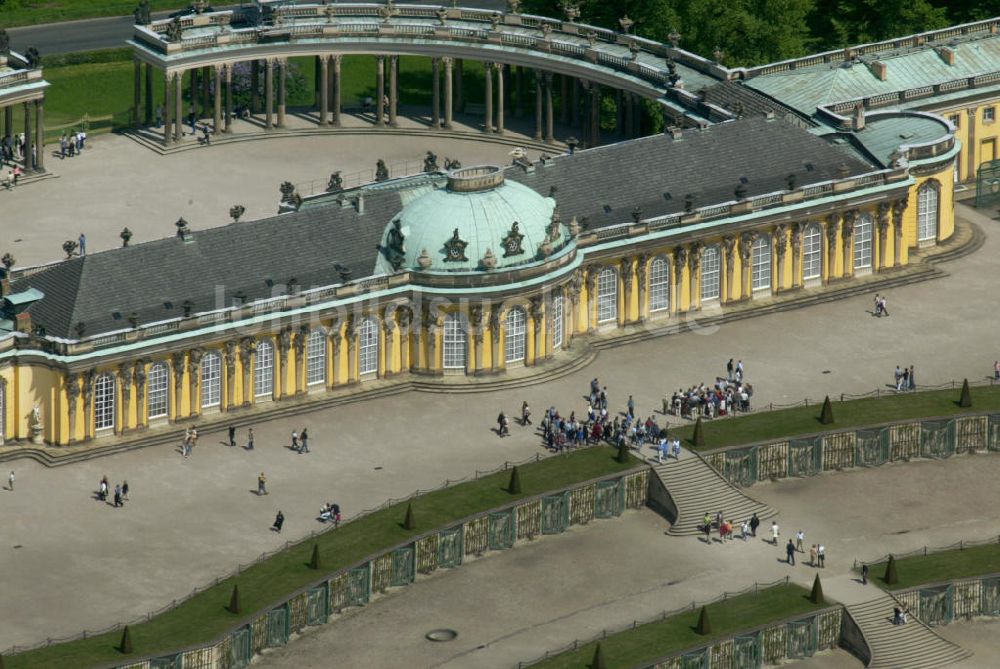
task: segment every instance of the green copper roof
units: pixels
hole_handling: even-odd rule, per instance
[[[893,115],[883,118],[878,118],[870,114],[863,130],[854,132],[854,136],[873,156],[886,165],[892,164],[891,155],[903,145],[917,145],[939,140],[950,132],[944,122],[925,116],[907,115]]]

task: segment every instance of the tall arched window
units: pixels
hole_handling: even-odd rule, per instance
[[[168,398],[169,370],[166,362],[158,362],[151,365],[146,381],[147,391],[147,401],[148,419],[162,418],[168,414]]]
[[[211,351],[203,355],[200,365],[201,387],[201,407],[206,408],[219,406],[221,402],[221,357],[219,353]]]
[[[870,214],[862,213],[856,220],[853,231],[854,238],[853,243],[853,256],[854,254],[853,266],[855,270],[872,267],[873,243],[873,219]]]
[[[457,312],[447,313],[444,319],[443,344],[443,368],[448,369],[465,369],[467,362],[467,333],[463,316]]]
[[[327,346],[326,334],[320,329],[314,329],[309,332],[306,344],[306,363],[307,385],[323,384],[326,380]]]
[[[602,269],[598,276],[597,287],[597,317],[598,323],[605,323],[617,320],[617,304],[618,282],[617,272],[613,268],[607,267]]]
[[[506,317],[505,334],[505,362],[510,363],[525,360],[526,338],[526,314],[523,309],[516,307],[508,310]]]
[[[938,190],[933,183],[927,181],[918,191],[918,209],[917,213],[918,223],[918,241],[932,240],[936,239],[938,231],[938,218],[939,196]]]
[[[669,309],[670,273],[670,266],[668,260],[662,256],[657,256],[652,260],[649,270],[649,313],[664,311]]]
[[[752,290],[766,290],[771,288],[772,275],[771,236],[765,233],[758,236],[754,241],[751,248],[752,264]]]
[[[116,398],[115,393],[115,377],[109,373],[103,373],[96,378],[94,388],[94,400],[95,430],[113,429],[115,425]]]
[[[550,326],[552,330],[552,334],[553,348],[559,348],[563,345],[564,337],[564,317],[565,301],[563,295],[556,295],[552,300],[550,308]]]
[[[254,393],[255,397],[269,396],[273,395],[274,385],[274,345],[269,341],[262,341],[257,345],[254,363]]]
[[[707,300],[718,299],[720,296],[720,251],[718,245],[714,245],[703,248],[701,256],[701,300]]]
[[[802,238],[802,268],[803,280],[815,279],[821,277],[822,269],[822,230],[819,224],[813,223],[806,226]]]
[[[366,317],[362,322],[359,331],[359,373],[363,375],[377,373],[378,369],[379,347],[379,328],[377,320],[373,317]]]

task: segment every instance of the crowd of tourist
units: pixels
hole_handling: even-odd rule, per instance
[[[744,367],[742,359],[735,366],[731,358],[726,365],[727,375],[716,377],[715,383],[709,387],[704,382],[689,387],[686,391],[682,388],[675,392],[670,399],[663,398],[664,412],[683,417],[693,419],[698,417],[711,418],[728,415],[737,412],[748,412],[751,408],[751,400],[754,390],[752,384],[744,380]]]

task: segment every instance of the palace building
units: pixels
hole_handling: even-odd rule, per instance
[[[4,271],[0,291],[0,440],[53,447],[131,438],[140,433],[330,396],[416,379],[429,384],[481,383],[526,367],[538,375],[586,351],[591,337],[614,338],[640,326],[655,331],[698,313],[720,314],[857,282],[864,276],[896,273],[924,248],[949,240],[954,232],[954,180],[972,165],[962,138],[981,140],[988,131],[957,128],[954,121],[907,103],[910,93],[897,93],[898,105],[881,107],[868,97],[838,104],[854,87],[836,92],[831,82],[841,77],[895,70],[891,54],[847,68],[828,54],[799,65],[779,64],[754,71],[701,67],[703,93],[693,102],[662,80],[633,69],[632,95],[658,95],[675,114],[667,132],[600,145],[593,131],[585,149],[497,166],[440,169],[430,156],[425,173],[375,182],[307,197],[288,192],[277,216],[194,232],[178,220],[176,236],[28,268]],[[163,26],[172,35],[164,54],[184,54],[182,25]],[[926,52],[926,40],[896,47],[898,59]],[[552,112],[540,104],[539,129],[544,138]],[[627,117],[625,137],[641,134],[639,120]],[[959,57],[976,46],[962,41],[951,48]],[[629,70],[629,63],[606,60],[601,67]],[[589,61],[584,53],[578,70],[558,72],[583,75]],[[324,82],[322,122],[330,119]],[[496,31],[513,22],[493,17]],[[579,36],[580,26],[554,22]],[[446,10],[436,35],[454,12]],[[174,141],[169,122],[163,141]]]

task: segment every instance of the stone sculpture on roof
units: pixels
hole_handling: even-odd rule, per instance
[[[452,237],[444,243],[445,253],[445,262],[463,262],[468,260],[465,254],[465,250],[469,243],[460,238],[458,228],[455,228]]]
[[[402,231],[401,226],[401,221],[397,218],[393,222],[387,234],[385,249],[386,256],[394,270],[399,270],[402,266],[405,260],[405,250],[404,246],[405,236]]]
[[[525,252],[522,245],[524,236],[519,230],[519,223],[514,221],[511,229],[504,238],[501,243],[504,250],[504,258],[521,254]]]

